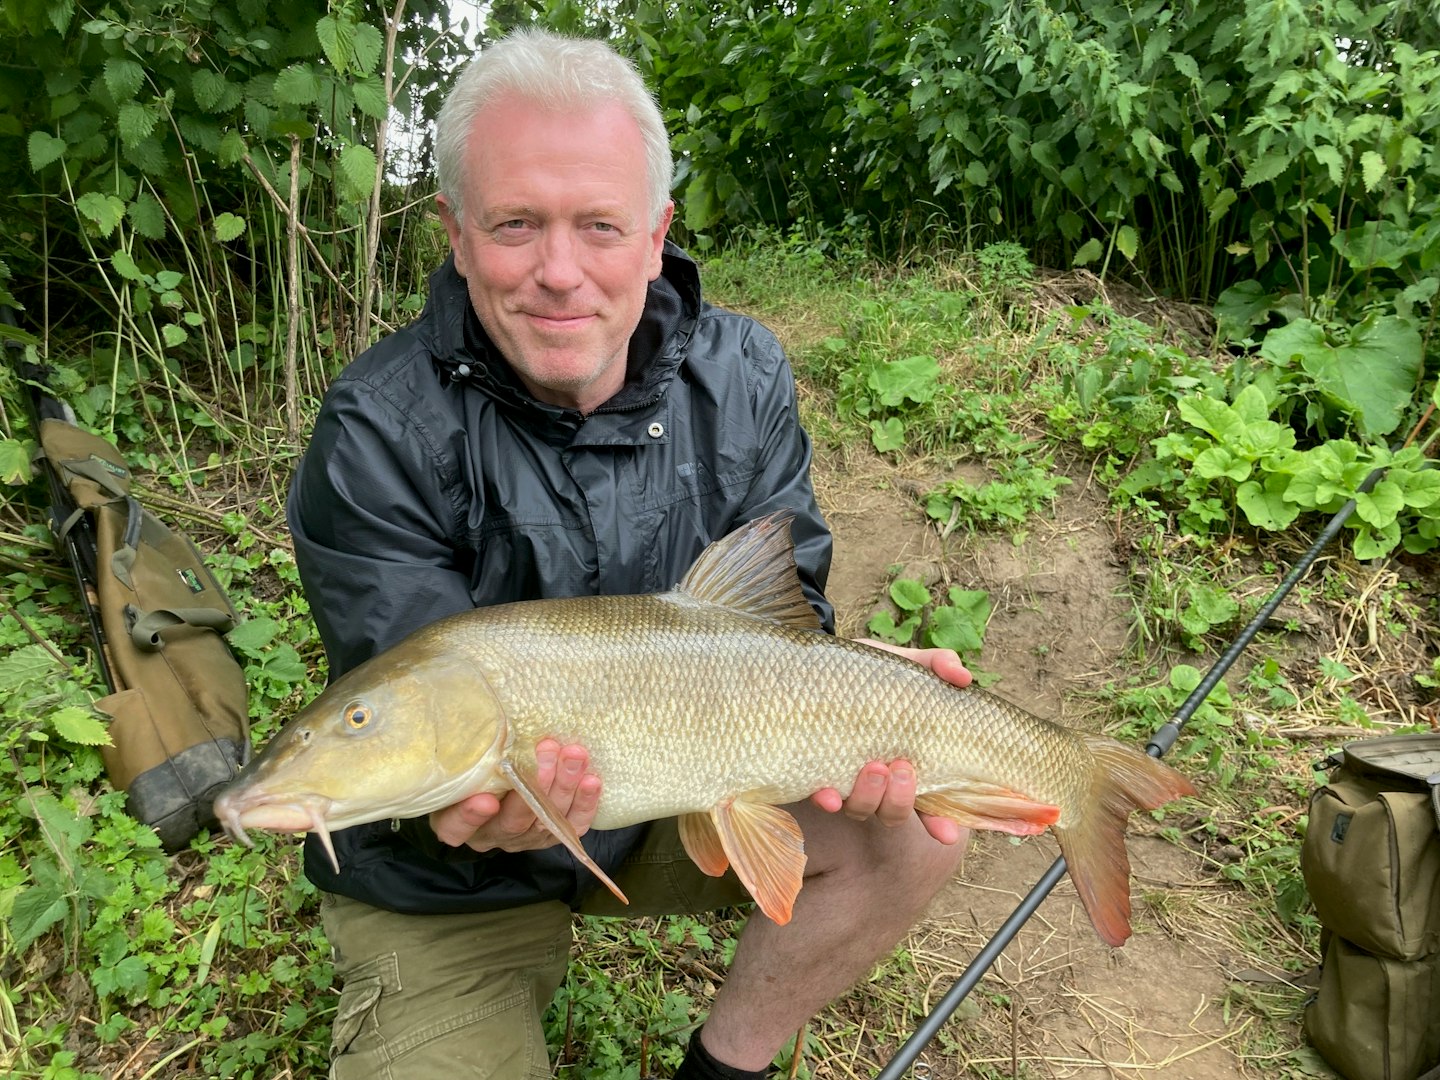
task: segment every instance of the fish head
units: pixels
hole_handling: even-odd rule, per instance
[[[417,817],[481,791],[504,788],[493,779],[509,738],[503,712],[480,671],[463,656],[408,648],[404,644],[369,660],[337,680],[292,719],[215,799],[215,815],[233,839],[249,845],[248,828],[282,832],[316,832],[335,863],[329,832],[386,818]]]

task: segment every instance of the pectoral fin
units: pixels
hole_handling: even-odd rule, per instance
[[[588,854],[581,844],[579,836],[566,818],[534,784],[530,779],[522,775],[509,760],[502,760],[498,768],[535,814],[540,823],[560,841],[582,865],[588,869],[623,903],[628,904],[628,899],[621,890]]]
[[[713,877],[722,876],[730,864],[710,815],[705,813],[693,813],[679,816],[678,829],[681,841],[688,855],[703,872]]]
[[[914,803],[920,812],[951,818],[966,827],[998,831],[1020,836],[1037,834],[1059,821],[1060,807],[1038,801],[1021,793],[996,785],[977,781],[964,782],[918,796]]]
[[[780,926],[790,922],[795,898],[801,888],[806,860],[802,833],[794,817],[778,806],[749,800],[742,796],[713,808],[712,819],[722,848],[737,875],[765,914]]]

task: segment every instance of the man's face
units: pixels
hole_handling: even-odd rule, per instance
[[[644,144],[637,124],[619,105],[609,104],[576,114],[547,109],[514,95],[482,109],[472,125],[464,166],[464,222],[457,222],[443,195],[438,200],[459,273],[466,279],[471,303],[490,337],[536,399],[589,412],[617,392],[624,382],[628,342],[642,315],[648,283],[660,275],[663,241],[674,207],[668,203],[657,227],[650,228]]]

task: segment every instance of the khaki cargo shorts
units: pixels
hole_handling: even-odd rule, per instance
[[[392,913],[345,897],[325,893],[320,911],[343,985],[331,1037],[331,1080],[518,1080],[552,1076],[540,1018],[565,976],[571,944],[572,910],[558,901],[481,914],[411,916]],[[640,846],[613,877],[632,902],[626,907],[601,887],[586,895],[578,909],[582,914],[629,917],[699,912],[750,903],[750,897],[731,872],[720,878],[706,877],[685,854],[674,819],[654,824]]]

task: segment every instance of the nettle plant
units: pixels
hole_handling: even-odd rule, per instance
[[[1361,559],[1380,557],[1400,547],[1416,555],[1440,546],[1440,471],[1432,468],[1422,449],[1412,446],[1393,451],[1382,444],[1333,439],[1307,449],[1298,449],[1294,428],[1271,419],[1272,405],[1262,388],[1251,383],[1229,403],[1202,394],[1181,399],[1177,409],[1190,430],[1169,433],[1154,441],[1155,457],[1139,466],[1120,484],[1120,490],[1132,496],[1161,491],[1182,503],[1181,520],[1189,528],[1202,534],[1230,527],[1232,504],[1252,527],[1272,531],[1284,530],[1306,511],[1333,514],[1353,497],[1357,510],[1346,526],[1353,530],[1353,551]],[[1361,488],[1377,468],[1386,472],[1368,491]]]
[[[936,603],[924,581],[912,578],[898,578],[890,585],[889,596],[896,609],[877,612],[867,623],[867,632],[882,640],[899,645],[908,645],[918,642],[927,646],[953,649],[965,659],[977,655],[982,648],[985,628],[993,608],[987,592],[951,587],[946,594],[946,602]]]

